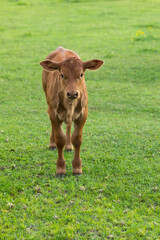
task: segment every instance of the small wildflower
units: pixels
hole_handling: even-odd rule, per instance
[[[145,35],[143,34],[145,33],[140,30],[139,29],[136,33],[136,36]]]

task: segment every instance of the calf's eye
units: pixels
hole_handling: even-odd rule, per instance
[[[61,74],[61,77],[64,78],[64,76],[65,75]]]
[[[79,76],[83,77],[84,74],[83,73]]]

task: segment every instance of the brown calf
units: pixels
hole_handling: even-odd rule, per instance
[[[82,169],[80,155],[80,148],[82,140],[82,129],[87,118],[88,111],[87,107],[88,101],[87,91],[84,77],[84,73],[86,69],[95,70],[99,68],[103,63],[103,61],[95,59],[90,61],[82,62],[79,56],[74,52],[70,50],[67,50],[59,46],[56,50],[49,54],[45,60],[39,63],[43,67],[42,78],[43,88],[45,93],[48,106],[48,112],[51,122],[52,126],[52,130],[50,138],[50,149],[54,149],[57,148],[58,152],[57,169],[56,173],[60,176],[66,173],[66,169],[65,162],[63,154],[63,149],[65,145],[65,151],[69,151],[73,150],[72,143],[75,151],[74,154],[74,158],[72,163],[73,167],[73,174],[76,175],[82,174]],[[66,135],[63,133],[62,126],[63,121],[66,123]],[[74,123],[74,131],[71,137],[71,128],[72,120]]]

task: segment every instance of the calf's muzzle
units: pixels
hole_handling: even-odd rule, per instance
[[[68,91],[67,93],[67,97],[72,100],[77,99],[79,94],[78,94],[77,90],[76,92],[74,91]]]

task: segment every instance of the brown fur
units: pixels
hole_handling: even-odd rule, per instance
[[[46,100],[48,105],[48,112],[51,122],[52,126],[52,130],[50,138],[50,148],[52,149],[57,148],[58,152],[57,168],[56,175],[61,175],[66,173],[65,162],[63,154],[63,148],[69,151],[73,149],[72,144],[73,144],[75,150],[73,162],[73,174],[82,174],[82,171],[80,155],[80,148],[82,140],[82,130],[88,114],[88,107],[87,109],[88,100],[87,91],[84,77],[84,73],[86,69],[95,70],[99,68],[103,63],[103,61],[95,59],[87,62],[82,62],[79,56],[74,52],[70,50],[67,50],[59,46],[56,50],[49,54],[45,60],[39,64],[43,67],[42,78],[43,88],[46,96]],[[63,121],[66,123],[66,135],[63,133],[62,126]],[[71,137],[71,128],[72,120],[74,123],[74,131]]]

